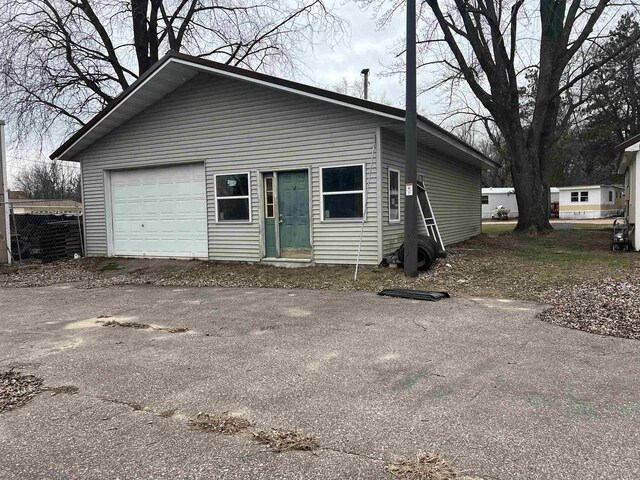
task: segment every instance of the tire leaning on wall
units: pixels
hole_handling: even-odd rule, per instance
[[[429,236],[422,234],[418,234],[418,270],[424,271],[429,269],[437,257],[439,248],[437,242]],[[402,244],[398,250],[398,259],[404,259],[404,244]]]

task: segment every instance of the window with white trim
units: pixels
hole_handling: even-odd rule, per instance
[[[215,191],[217,222],[237,221],[251,221],[250,180],[248,173],[237,173],[233,174],[215,174]]]
[[[488,205],[489,203],[489,199],[488,195],[482,195],[481,198],[481,204],[484,205]]]
[[[346,165],[348,166],[326,167],[320,167],[321,183],[322,211],[322,220],[351,219],[362,219],[364,212],[364,165]]]
[[[581,191],[580,194],[580,202],[588,202],[589,198],[589,192],[587,191]]]
[[[578,202],[579,200],[579,192],[575,191],[577,192],[571,192],[571,202]]]
[[[389,222],[391,223],[400,221],[400,172],[397,170],[389,169],[388,174],[388,194]]]

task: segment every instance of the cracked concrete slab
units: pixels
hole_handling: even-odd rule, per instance
[[[636,452],[640,433],[640,400],[639,391],[640,343],[565,329],[536,320],[539,304],[491,299],[453,299],[431,303],[377,297],[369,293],[204,288],[116,287],[87,290],[46,288],[0,289],[0,371],[12,366],[44,378],[46,386],[73,385],[79,388],[77,395],[43,393],[27,405],[0,416],[0,478],[387,478],[383,464],[394,455],[412,455],[418,450],[434,450],[467,472],[484,478],[517,479],[636,479],[640,474],[640,459]],[[320,451],[274,453],[247,439],[204,434],[190,430],[186,422],[200,411],[240,413],[261,428],[297,428],[317,439],[322,447]],[[106,315],[154,325],[189,327],[188,334],[170,335],[161,331],[126,328],[94,328],[90,322]]]

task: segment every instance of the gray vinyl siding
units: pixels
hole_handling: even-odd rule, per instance
[[[481,171],[479,166],[474,166],[450,159],[443,155],[426,149],[420,146],[418,153],[418,176],[423,175],[429,197],[444,244],[449,245],[464,240],[481,233]],[[404,139],[383,130],[382,137],[382,196],[383,253],[390,253],[399,247],[404,237]],[[388,203],[388,173],[389,167],[400,171],[401,191],[401,223],[389,224]],[[424,226],[419,221],[418,230],[424,232]]]
[[[107,233],[105,199],[105,170],[146,167],[188,162],[204,162],[207,184],[209,258],[215,260],[259,261],[261,257],[259,182],[259,171],[311,168],[312,230],[313,260],[317,263],[355,263],[362,221],[336,222],[321,222],[320,166],[363,164],[373,169],[368,187],[367,218],[364,229],[361,263],[378,264],[375,153],[372,157],[377,126],[382,122],[378,117],[316,100],[240,81],[200,74],[112,132],[78,155],[82,163],[87,253],[92,256],[107,255]],[[214,174],[250,172],[252,223],[216,223]]]

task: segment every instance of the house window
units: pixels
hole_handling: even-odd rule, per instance
[[[482,195],[481,198],[481,204],[484,205],[488,205],[489,203],[489,199],[488,195]]]
[[[389,197],[389,222],[400,222],[400,174],[398,170],[389,169],[388,183]]]
[[[265,177],[265,218],[274,218],[274,202],[273,181],[273,177]]]
[[[322,220],[332,219],[363,219],[364,192],[364,169],[363,165],[353,165],[349,166],[329,167],[321,167]]]
[[[611,191],[609,191],[609,202],[613,202],[613,192]]]
[[[216,212],[218,222],[235,221],[251,221],[250,192],[250,182],[248,173],[238,173],[236,174],[225,174],[215,175],[215,182]]]
[[[580,193],[580,202],[588,202],[589,198],[589,192],[587,191],[583,191],[581,192]]]
[[[578,202],[579,200],[579,192],[571,192],[571,202]]]

